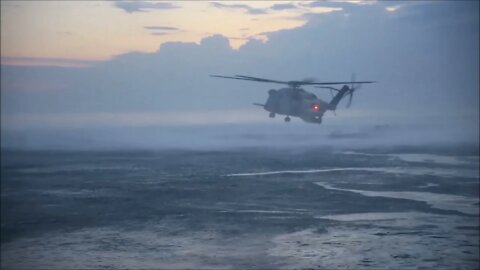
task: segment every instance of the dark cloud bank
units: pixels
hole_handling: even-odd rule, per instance
[[[116,7],[121,9],[128,13],[143,12],[148,12],[152,10],[161,10],[178,8],[179,7],[171,3],[165,2],[159,2],[137,1],[114,1],[113,5]]]

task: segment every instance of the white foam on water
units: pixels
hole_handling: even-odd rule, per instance
[[[371,156],[388,156],[388,154],[382,154],[368,153],[352,151],[341,151],[337,153],[348,155],[354,155]]]
[[[295,170],[286,170],[272,171],[256,172],[236,173],[224,175],[230,177],[260,176],[288,174],[308,174],[325,173],[349,171],[357,171],[374,172],[394,174],[402,174],[418,176],[427,175],[446,177],[457,177],[478,178],[479,173],[478,169],[452,168],[437,168],[415,167],[349,167],[345,168],[331,168],[317,169]]]
[[[465,217],[451,217],[444,215],[411,211],[405,212],[370,212],[346,214],[326,215],[316,216],[316,218],[345,222],[350,222],[360,224],[372,224],[384,226],[392,228],[409,229],[414,229],[424,225],[432,225],[437,226],[444,223],[447,218],[450,226],[454,226],[455,225],[460,226],[469,224],[471,226],[478,225],[479,219],[472,217],[469,218]]]
[[[265,210],[257,209],[259,210],[253,209],[249,209],[247,210],[222,210],[218,212],[229,213],[251,213],[256,214],[254,213],[265,214],[296,214],[304,211],[292,211],[274,210]]]
[[[434,187],[438,187],[439,185],[435,183],[427,183],[424,185],[419,186],[419,188],[425,188]]]
[[[333,225],[319,232],[316,227],[289,233],[276,234],[272,233],[250,234],[246,232],[239,235],[226,236],[214,230],[190,231],[179,230],[175,223],[163,223],[136,230],[123,230],[113,227],[91,228],[70,232],[54,232],[38,236],[20,238],[1,245],[2,258],[1,269],[157,269],[232,269],[245,268],[268,269],[294,269],[311,268],[332,269],[345,268],[354,269],[365,268],[400,269],[424,267],[431,268],[439,267],[448,268],[459,265],[478,265],[478,231],[471,229],[467,231],[476,235],[452,233],[457,225],[478,226],[478,221],[474,222],[474,218],[454,215],[438,215],[425,213],[408,212],[404,213],[365,213],[367,218],[355,214],[319,217],[347,221],[345,225]],[[436,225],[425,234],[400,234],[406,226],[402,224],[402,229],[395,228],[399,221],[412,223],[406,232],[410,232],[417,224],[431,224]],[[365,222],[371,226],[350,225],[349,221]]]
[[[472,163],[466,160],[463,160],[456,156],[435,155],[433,154],[389,154],[389,156],[393,158],[397,158],[403,161],[410,162],[432,162],[442,164],[459,165],[470,164]]]
[[[40,173],[50,174],[52,173],[73,172],[94,171],[125,170],[136,171],[141,169],[137,166],[129,165],[125,166],[113,165],[88,164],[68,164],[66,165],[60,165],[43,167],[39,167],[18,169],[19,172],[24,173],[33,173],[31,174]]]
[[[436,193],[427,192],[405,191],[374,191],[350,189],[337,188],[321,182],[315,182],[315,184],[327,189],[351,192],[360,194],[365,196],[376,197],[383,197],[421,201],[425,202],[435,208],[446,210],[453,210],[468,214],[474,215],[479,213],[479,209],[478,205],[479,199],[470,197],[456,195]]]
[[[331,168],[329,169],[319,169],[297,170],[287,170],[273,171],[257,172],[237,173],[224,175],[227,176],[231,177],[246,176],[259,176],[268,175],[289,174],[302,174],[319,173],[326,172],[347,171],[363,171],[368,170],[373,168]]]
[[[318,218],[328,219],[332,220],[341,221],[379,221],[383,220],[404,219],[407,217],[429,215],[431,214],[416,212],[367,212],[365,213],[342,214],[332,215],[328,215],[318,216]]]
[[[82,189],[78,190],[60,189],[43,190],[39,191],[35,190],[31,190],[34,192],[38,192],[42,194],[62,197],[73,198],[92,198],[100,196],[109,196],[116,195],[114,190],[112,190],[104,188],[100,188],[96,189]]]
[[[227,259],[220,263],[212,263],[206,262],[202,259],[216,253],[217,257],[227,256],[231,248],[221,248],[216,241],[219,237],[215,232],[187,233],[177,236],[164,235],[153,230],[123,231],[114,227],[85,229],[67,233],[52,233],[43,237],[23,238],[10,243],[6,243],[1,246],[2,252],[1,269],[8,269],[144,269],[228,269],[232,268]]]
[[[456,230],[456,226],[463,225],[478,226],[478,219],[453,215],[442,215],[414,212],[397,212],[393,213],[362,213],[324,216],[319,217],[344,222],[330,227],[325,230],[318,231],[316,228],[312,228],[276,236],[273,240],[274,246],[269,249],[269,255],[274,256],[288,258],[284,268],[345,269],[389,269],[450,268],[461,265],[467,268],[475,267],[478,263],[478,232],[472,228],[473,235],[465,234],[451,234]],[[428,229],[418,230],[419,225],[431,225]],[[358,226],[362,224],[370,226]]]
[[[376,154],[359,152],[351,151],[342,151],[341,154],[353,155],[372,156],[381,156],[385,157],[389,159],[396,159],[408,162],[431,162],[439,164],[458,165],[474,164],[478,164],[479,158],[478,156],[451,156],[434,154],[420,153],[413,153],[391,154]]]

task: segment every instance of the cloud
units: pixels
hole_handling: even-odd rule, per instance
[[[202,39],[200,43],[200,45],[206,48],[223,49],[230,49],[230,47],[229,42],[227,38],[221,35],[214,35]]]
[[[281,10],[294,9],[298,8],[297,6],[291,3],[288,3],[284,4],[275,4],[270,7],[270,9],[275,10]]]
[[[325,6],[329,7],[340,6],[372,6],[381,4],[382,1],[370,0],[333,0],[327,1],[319,0],[321,1],[316,1],[300,3],[301,5],[313,7],[320,7]],[[390,1],[386,1],[391,3],[398,2],[403,2],[401,1],[397,1],[394,0]]]
[[[92,65],[96,61],[83,60],[63,58],[52,58],[44,57],[40,58],[36,57],[14,57],[2,56],[1,59],[1,65],[24,66],[47,66],[70,67],[86,67]]]
[[[315,2],[310,2],[300,3],[299,5],[303,7],[314,8],[339,8],[349,10],[353,10],[357,8],[361,8],[367,6],[382,6],[388,4],[393,4],[391,3],[395,1],[385,1],[385,3],[381,1],[313,1]]]
[[[230,9],[240,9],[245,11],[249,14],[257,15],[258,14],[267,14],[267,11],[264,9],[257,8],[253,8],[247,5],[243,4],[224,4],[216,2],[211,2],[210,5],[217,8]]]
[[[248,40],[251,38],[249,37],[235,37],[229,36],[228,39],[231,40]]]
[[[184,30],[182,30],[176,27],[166,26],[144,26],[144,29],[151,31],[151,35],[160,36],[167,35],[178,32],[184,32]],[[161,32],[156,32],[156,31],[160,31]]]
[[[169,31],[180,30],[179,28],[167,26],[144,26],[145,29],[150,30],[167,30]]]
[[[386,10],[390,12],[394,12],[398,10],[400,7],[401,9],[401,5],[392,5],[394,6],[389,6],[385,7]]]
[[[161,10],[179,8],[179,7],[167,2],[157,2],[137,1],[114,1],[114,6],[123,10],[128,13],[141,12],[145,12],[156,9]]]

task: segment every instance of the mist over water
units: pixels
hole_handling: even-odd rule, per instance
[[[174,149],[232,149],[246,147],[303,148],[323,146],[348,149],[352,148],[379,147],[409,145],[415,145],[467,144],[478,145],[477,139],[478,131],[454,128],[455,122],[448,127],[435,128],[423,127],[401,127],[388,124],[370,125],[362,125],[358,124],[346,125],[335,124],[335,119],[329,119],[333,124],[316,125],[301,123],[288,123],[276,123],[254,124],[235,124],[171,127],[108,128],[35,130],[26,132],[3,132],[2,146],[8,149],[19,149],[94,150],[110,150],[141,149],[147,150]]]

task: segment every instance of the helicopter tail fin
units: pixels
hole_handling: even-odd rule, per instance
[[[350,89],[347,85],[344,85],[333,98],[330,102],[329,105],[329,109],[335,111],[337,106],[340,101],[344,96]]]

